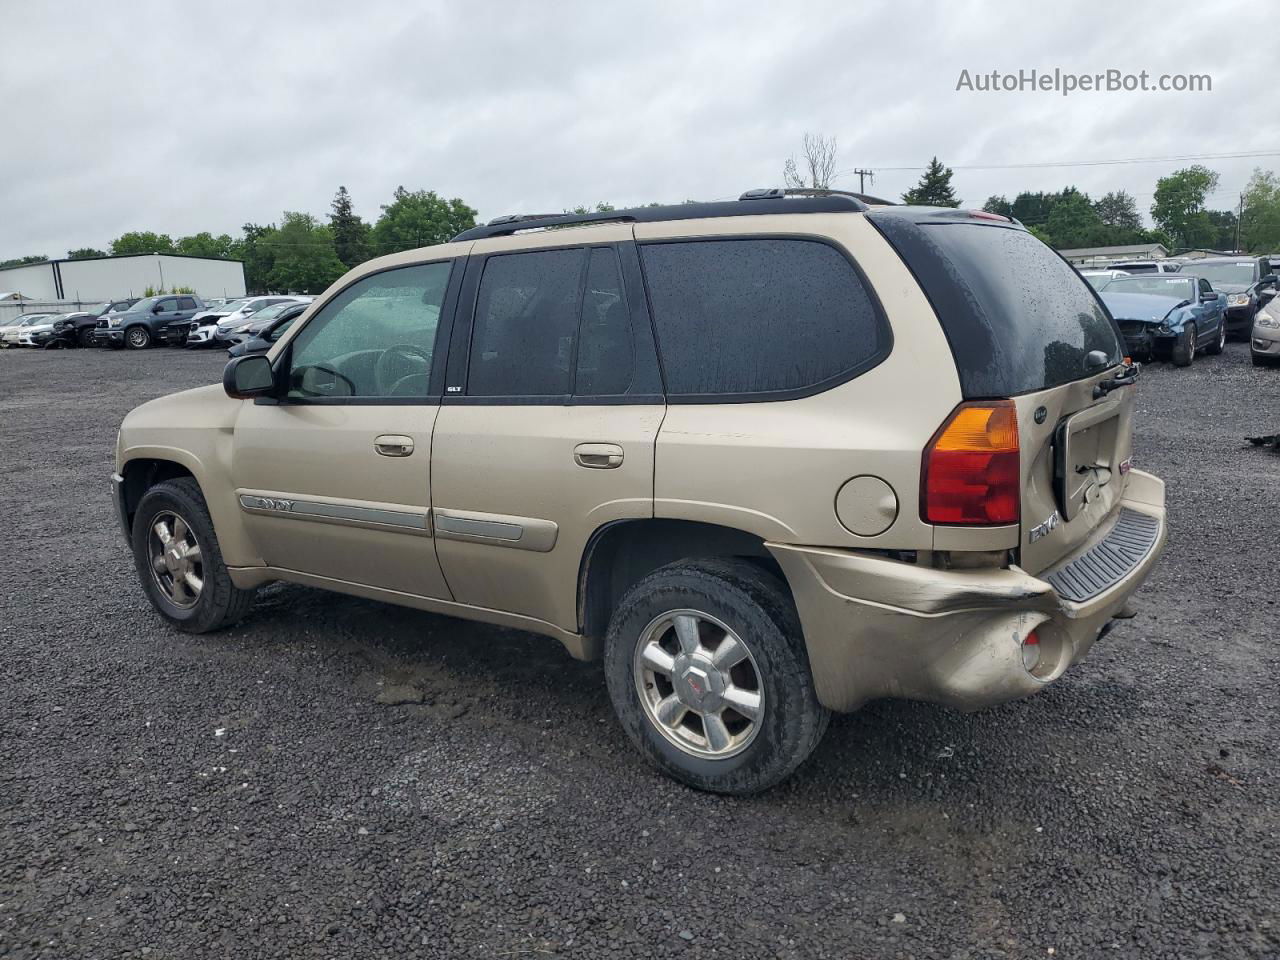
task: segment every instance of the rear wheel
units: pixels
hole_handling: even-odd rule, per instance
[[[797,614],[788,593],[776,577],[745,561],[682,561],[657,570],[628,590],[611,621],[606,644],[606,674],[610,695],[621,724],[641,752],[666,773],[696,788],[722,793],[747,794],[771,787],[792,773],[813,751],[827,728],[830,712],[817,701]]]
[[[146,491],[133,518],[132,545],[137,572],[144,590],[157,612],[167,621],[185,632],[202,633],[225,627],[241,619],[251,607],[255,591],[238,589],[230,580],[205,502],[196,480],[186,477],[164,482]]]
[[[1219,332],[1214,342],[1205,349],[1206,354],[1217,355],[1221,354],[1224,350],[1227,339],[1225,321],[1219,323]]]
[[[144,326],[139,325],[131,327],[126,331],[125,336],[126,345],[131,349],[144,349],[150,346],[152,342],[152,336],[149,330]]]
[[[1187,323],[1172,351],[1172,362],[1178,366],[1187,366],[1191,364],[1196,354],[1196,339],[1198,335],[1195,323]]]

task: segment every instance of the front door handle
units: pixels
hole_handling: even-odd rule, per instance
[[[400,435],[380,435],[374,439],[374,447],[378,454],[389,457],[406,457],[412,454],[414,450],[414,442],[411,437]]]
[[[616,468],[623,463],[624,453],[622,446],[609,443],[580,443],[574,449],[574,459],[579,466],[595,469],[609,469]]]

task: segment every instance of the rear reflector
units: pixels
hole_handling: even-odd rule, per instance
[[[1022,656],[1024,668],[1030,673],[1039,665],[1040,655],[1040,639],[1034,630],[1025,637],[1022,646]]]
[[[958,406],[935,435],[925,451],[922,464],[921,515],[923,521],[931,524],[977,526],[1018,524],[1020,517],[1020,460],[1016,410],[1011,400],[964,403]]]

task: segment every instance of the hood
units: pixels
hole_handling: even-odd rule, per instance
[[[1114,318],[1118,320],[1135,320],[1151,323],[1158,323],[1164,319],[1183,301],[1178,298],[1149,294],[1109,293],[1104,291],[1099,295]]]
[[[1228,283],[1224,283],[1211,280],[1210,282],[1215,292],[1234,294],[1247,292],[1252,288],[1252,284]]]

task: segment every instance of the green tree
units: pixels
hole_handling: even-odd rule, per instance
[[[1100,222],[1109,227],[1130,231],[1141,231],[1144,227],[1134,198],[1124,190],[1109,191],[1093,205]]]
[[[159,234],[149,231],[126,232],[111,242],[110,247],[111,254],[116,256],[125,255],[160,253],[172,253],[176,252],[174,241],[168,234]]]
[[[370,226],[360,217],[354,213],[350,195],[345,186],[340,186],[331,204],[331,212],[329,216],[329,224],[338,258],[350,269],[371,258],[370,239]]]
[[[1073,249],[1107,244],[1110,240],[1107,229],[1099,217],[1094,205],[1085,194],[1069,187],[1058,197],[1044,226],[1044,231],[1052,240],[1052,244],[1059,249]]]
[[[320,293],[348,270],[336,253],[332,231],[329,227],[321,224],[310,214],[285,211],[279,225],[271,236],[262,241],[272,252],[273,265],[268,278],[269,289],[281,292],[306,293]]]
[[[591,207],[584,205],[580,205],[565,211],[565,213],[579,215],[585,215],[593,213],[602,213],[613,212],[616,208],[610,203],[602,201]],[[657,206],[660,204],[651,204]]]
[[[29,255],[0,262],[0,269],[11,267],[47,262],[49,258],[43,255]]]
[[[382,213],[372,229],[372,243],[377,253],[383,254],[446,242],[458,233],[475,225],[476,211],[457,198],[446,200],[433,191],[422,190],[410,192],[401,186],[395,190],[392,203],[381,206]]]
[[[79,248],[69,251],[67,255],[68,259],[82,259],[104,257],[108,255],[104,252],[95,248],[89,248]]]
[[[1013,206],[1004,195],[991,195],[984,204],[982,209],[987,212],[1009,217],[1013,217]]]
[[[1245,189],[1241,222],[1241,244],[1244,249],[1253,252],[1270,252],[1280,249],[1280,180],[1274,172],[1255,169]]]
[[[1162,229],[1182,248],[1209,246],[1215,235],[1215,229],[1205,210],[1205,198],[1216,189],[1219,179],[1217,174],[1201,165],[1193,165],[1157,180],[1151,212],[1154,221]]]
[[[1225,251],[1235,251],[1237,242],[1237,230],[1238,218],[1235,211],[1225,210],[1207,210],[1206,215],[1210,225],[1212,238],[1207,245],[1214,250]]]
[[[275,225],[262,226],[248,222],[242,226],[243,237],[232,242],[230,252],[231,258],[243,261],[247,293],[261,294],[269,290],[270,275],[274,265],[274,251],[269,242],[276,232]]]
[[[184,255],[222,259],[230,258],[234,240],[228,235],[224,234],[216,237],[207,231],[180,238],[176,245],[176,252]]]
[[[935,155],[931,160],[919,183],[901,196],[904,204],[958,207],[961,201],[955,194],[951,184],[953,171],[941,164]]]

